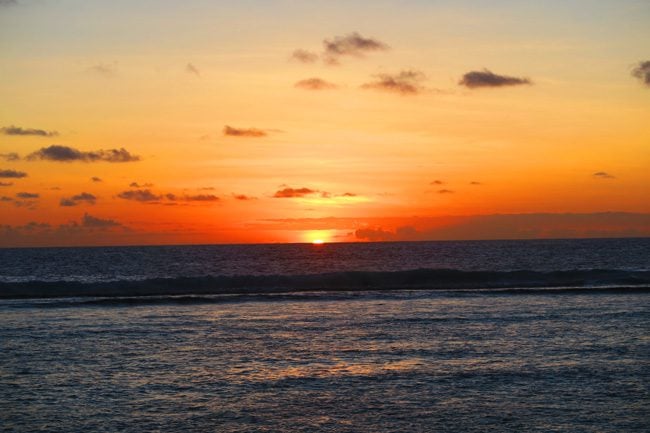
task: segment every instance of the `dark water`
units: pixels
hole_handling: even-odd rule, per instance
[[[51,299],[0,299],[0,431],[80,431],[351,432],[520,431],[545,432],[646,432],[650,430],[650,297],[645,271],[650,270],[649,240],[632,240],[326,245],[320,249],[310,245],[17,250],[1,250],[0,292],[37,286],[49,290],[61,285],[67,288]],[[301,282],[297,275],[316,281],[336,275],[337,290],[284,293],[250,293],[241,286],[231,294],[161,294],[149,297],[64,297],[75,281],[82,290],[103,291],[111,281],[123,289],[125,282],[165,279],[171,287],[206,281],[209,288],[226,276],[260,277],[267,282],[270,275],[293,276],[284,283]],[[569,274],[580,280],[576,290],[543,286]],[[392,283],[414,280],[424,284],[416,290],[389,290]],[[535,278],[537,288],[520,290],[517,278]],[[342,274],[359,271],[351,280],[340,280]],[[392,275],[389,286],[381,286],[380,280]],[[424,278],[410,270],[423,268]],[[372,283],[362,291],[359,281]],[[613,282],[623,278],[626,288]],[[426,284],[439,285],[427,291]]]

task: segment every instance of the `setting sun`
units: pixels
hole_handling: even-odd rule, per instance
[[[324,244],[324,241],[321,239],[316,239],[312,241],[312,243],[317,245]]]

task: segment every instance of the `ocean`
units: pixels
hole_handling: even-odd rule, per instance
[[[475,432],[494,431],[561,432],[648,432],[650,423],[650,239],[589,239],[577,240],[376,243],[12,249],[0,249],[0,431],[78,431],[351,432]]]

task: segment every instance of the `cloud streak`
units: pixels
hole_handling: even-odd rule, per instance
[[[254,128],[237,128],[226,125],[223,130],[223,134],[227,136],[242,137],[264,137],[269,134],[263,130],[258,129]]]
[[[344,56],[363,57],[367,52],[385,51],[389,49],[388,45],[376,39],[363,37],[358,32],[354,32],[347,35],[334,37],[333,39],[323,41],[324,49],[323,59],[330,64],[338,64],[340,57]]]
[[[319,56],[315,53],[302,49],[295,49],[291,55],[291,59],[303,63],[313,63],[317,61]]]
[[[85,203],[93,205],[95,204],[97,197],[92,194],[85,192],[80,193],[69,198],[65,198],[65,197],[60,200],[60,206],[66,207],[75,206],[82,203]]]
[[[202,76],[201,75],[199,70],[191,63],[187,63],[186,67],[185,65],[185,70],[188,74],[192,74],[198,77]]]
[[[27,173],[19,171],[8,169],[6,170],[0,170],[0,178],[23,178],[28,176]]]
[[[300,188],[296,188],[286,187],[286,188],[276,191],[273,196],[275,198],[297,198],[302,197],[313,194],[318,193],[319,191],[304,187]]]
[[[1,154],[0,153],[0,158],[10,162],[20,160],[20,156],[17,153],[13,152],[9,152],[11,153]]]
[[[67,146],[59,145],[51,145],[34,152],[27,156],[27,160],[43,160],[61,162],[72,162],[76,161],[87,162],[103,162],[118,163],[139,161],[140,157],[132,154],[123,148],[93,151],[81,151]]]
[[[531,80],[527,78],[516,77],[496,74],[486,69],[479,71],[471,71],[464,74],[458,84],[467,87],[471,89],[483,87],[502,87],[507,86],[528,85],[532,84]]]
[[[411,70],[405,70],[395,74],[380,74],[376,75],[377,80],[361,85],[361,88],[366,89],[377,90],[401,94],[402,95],[414,95],[420,93],[426,89],[421,85],[422,81],[426,80],[426,76],[422,72]]]
[[[316,77],[306,79],[298,81],[294,85],[294,87],[307,90],[325,90],[336,89],[338,86],[335,84]]]
[[[603,171],[598,171],[600,172],[593,173],[593,177],[599,179],[615,179],[615,176]]]
[[[32,136],[49,137],[53,137],[58,136],[58,131],[47,131],[42,129],[30,128],[24,128],[12,125],[10,126],[0,128],[0,132],[5,135],[14,136]]]

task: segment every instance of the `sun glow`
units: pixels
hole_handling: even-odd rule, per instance
[[[320,239],[314,239],[312,242],[312,244],[319,245],[324,244],[324,240]]]

